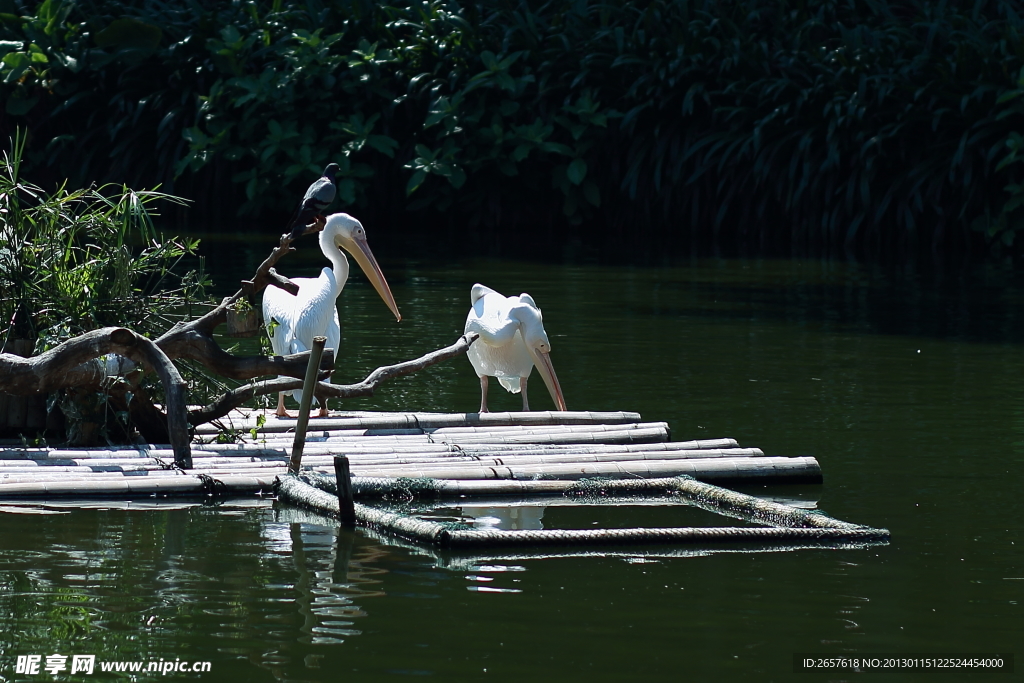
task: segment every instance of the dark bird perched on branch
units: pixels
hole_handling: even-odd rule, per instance
[[[336,195],[336,174],[340,169],[336,163],[331,163],[325,169],[321,177],[309,186],[300,204],[288,223],[289,237],[294,240],[298,238],[309,224],[318,216],[333,202]]]

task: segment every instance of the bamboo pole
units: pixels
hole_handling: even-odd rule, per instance
[[[666,422],[649,422],[608,425],[598,424],[588,425],[492,426],[488,425],[430,429],[408,428],[322,430],[317,423],[312,423],[312,432],[319,435],[317,439],[344,440],[381,439],[387,437],[412,437],[415,441],[424,436],[433,442],[456,441],[466,438],[508,435],[592,434],[611,432],[625,432],[637,430],[663,430],[667,435],[670,431]],[[272,443],[290,439],[288,432],[260,436],[261,440]]]
[[[379,470],[395,467],[399,469],[415,465],[428,465],[440,467],[462,466],[467,464],[478,466],[524,465],[587,462],[625,462],[635,460],[665,460],[737,457],[764,457],[760,449],[723,449],[715,450],[637,452],[618,452],[591,454],[564,452],[555,454],[525,455],[511,453],[496,457],[450,453],[434,453],[403,455],[354,454],[349,460],[358,468],[372,467]],[[87,474],[101,470],[133,472],[156,471],[167,468],[167,462],[155,458],[129,458],[123,459],[16,460],[0,462],[0,477],[18,473],[47,472],[79,472]],[[193,454],[193,470],[283,467],[290,459],[283,450],[279,453],[256,459],[224,456],[219,454],[199,455]],[[313,453],[304,449],[303,462],[307,467],[323,467],[333,464],[334,453]]]
[[[523,455],[511,453],[496,457],[458,455],[405,457],[397,458],[354,456],[352,461],[356,467],[383,470],[390,468],[405,469],[413,465],[419,465],[442,468],[451,467],[462,467],[468,465],[483,467],[503,466],[520,467],[536,465],[580,463],[623,462],[649,460],[668,460],[747,457],[765,457],[759,449],[729,449],[725,450],[634,452],[618,452],[591,454],[570,452],[550,455]]]
[[[320,361],[327,338],[323,336],[315,336],[303,385],[297,424],[293,442],[289,470],[293,473],[298,472],[300,468],[309,417],[309,411],[311,407]]]
[[[455,463],[451,466],[430,463],[383,467],[374,465],[364,466],[354,462],[349,463],[353,474],[365,478],[384,479],[528,479],[545,478],[572,480],[595,477],[644,478],[693,474],[704,479],[813,478],[821,473],[814,458],[765,458],[727,458],[596,462],[511,465],[488,465],[475,462]],[[113,468],[88,472],[77,468],[61,471],[75,466],[40,467],[30,471],[5,471],[0,479],[0,490],[5,482],[25,482],[35,480],[77,479],[84,482],[109,478],[183,476],[181,471],[156,464],[148,464],[129,469]],[[290,470],[289,462],[282,460],[271,462],[247,462],[211,465],[199,463],[190,470],[190,474],[252,473]],[[333,457],[312,466],[321,471],[332,471]]]
[[[370,439],[365,442],[351,442],[344,445],[345,450],[351,454],[452,454],[475,455],[514,454],[533,455],[563,453],[584,453],[725,450],[737,448],[738,444],[732,439],[720,439],[642,444],[580,444],[576,445],[538,444],[474,444],[463,447],[456,444],[430,443],[381,445]],[[0,466],[9,461],[82,460],[124,460],[173,457],[173,452],[165,445],[148,444],[140,447],[100,448],[14,448],[0,449]],[[217,456],[241,458],[287,457],[286,442],[275,445],[261,443],[217,444],[201,444],[193,446],[193,454],[196,458]],[[339,450],[329,441],[319,441],[307,435],[307,443],[303,453],[334,454]]]
[[[661,443],[668,442],[669,432],[665,426],[656,424],[649,427],[610,431],[583,430],[579,431],[558,431],[532,434],[526,431],[490,431],[482,433],[461,435],[453,438],[435,437],[429,434],[397,434],[383,435],[361,434],[330,436],[325,442],[343,444],[347,450],[349,444],[363,443],[380,445],[441,444],[465,445],[486,444],[528,445],[623,444]],[[324,441],[324,437],[311,436],[310,441]],[[313,424],[313,434],[317,431]]]
[[[598,477],[629,478],[660,478],[686,474],[705,480],[756,480],[781,479],[817,482],[821,480],[821,469],[813,458],[758,457],[754,458],[729,458],[623,461],[588,463],[563,463],[516,466],[494,466],[465,464],[461,467],[442,467],[427,465],[416,465],[399,468],[365,467],[352,466],[358,476],[383,478],[400,476],[408,478],[441,479],[534,479],[541,478],[574,479]]]
[[[408,428],[327,430],[315,422],[310,425],[311,433],[318,434],[316,438],[343,441],[372,439],[381,441],[390,440],[420,442],[435,442],[473,440],[483,441],[493,437],[516,436],[543,436],[563,434],[599,434],[625,432],[639,432],[658,431],[668,436],[669,428],[666,422],[656,422],[604,425],[599,424],[591,425],[491,426],[473,426],[453,428],[426,429]],[[267,435],[260,438],[268,442],[276,442],[290,439],[289,432],[278,435]]]
[[[352,481],[356,497],[404,497],[411,491],[430,496],[447,498],[474,497],[485,495],[517,496],[558,495],[580,488],[579,479],[405,479],[356,476]],[[610,495],[635,495],[670,492],[675,475],[645,479],[631,478],[617,480],[609,479],[601,483]],[[792,460],[805,462],[774,462],[775,476],[771,483],[790,479],[803,482],[820,480],[820,469],[812,457],[798,458],[772,458],[779,461]],[[689,475],[701,481],[735,482],[750,481],[743,471],[732,470],[720,471],[707,467]],[[315,473],[303,472],[301,476],[320,476]],[[760,483],[768,483],[769,478],[762,478]]]
[[[307,433],[307,445],[323,448],[343,444],[344,448],[375,449],[381,451],[408,452],[412,450],[428,451],[477,452],[490,450],[507,451],[544,451],[573,450],[589,448],[625,448],[683,450],[737,448],[739,444],[733,439],[718,439],[652,442],[633,446],[626,444],[572,444],[526,443],[508,444],[497,441],[493,443],[485,440],[471,443],[455,439],[440,440],[427,438],[397,439],[368,436],[356,439],[339,439],[332,437],[330,432],[319,432],[315,429]],[[290,440],[288,436],[267,439],[259,438],[255,441],[248,440],[235,443],[197,443],[196,448],[200,450],[243,451],[286,447]],[[5,451],[0,448],[0,458],[4,457],[3,453],[10,452],[13,456],[25,450],[12,448]],[[149,450],[164,448],[164,445],[150,445]],[[500,437],[502,432],[494,432]]]
[[[32,514],[39,513],[67,514],[72,510],[86,509],[95,510],[117,510],[156,511],[185,510],[203,506],[205,502],[194,496],[170,498],[131,498],[127,500],[65,497],[53,498],[26,498],[4,501],[0,509],[5,512]],[[218,510],[233,509],[238,510],[272,508],[274,501],[268,497],[243,497],[237,496],[226,498],[218,503]]]
[[[462,426],[525,426],[589,424],[626,424],[640,422],[640,414],[632,412],[551,411],[529,412],[469,413],[428,413],[424,412],[396,413],[366,412],[317,419],[314,424],[317,429],[370,429],[407,428],[429,429]],[[239,411],[239,415],[232,414],[221,418],[220,422],[229,428],[244,431],[256,427],[255,411]],[[294,422],[274,419],[269,415],[261,431],[266,433],[287,432],[293,430]],[[213,424],[203,424],[196,427],[197,434],[217,434],[220,428]]]
[[[360,434],[345,435],[336,433],[327,436],[316,430],[314,425],[312,431],[307,432],[306,442],[313,444],[328,445],[334,444],[346,450],[351,446],[368,445],[381,448],[391,446],[439,445],[452,450],[489,444],[513,446],[552,446],[638,444],[668,443],[668,430],[659,425],[637,429],[609,431],[603,430],[555,431],[540,433],[532,433],[525,431],[491,431],[454,437],[426,434],[388,434],[384,435]],[[294,435],[284,438],[268,439],[246,444],[199,444],[208,449],[233,450],[264,447],[275,448],[285,447],[292,440]]]
[[[178,479],[184,480],[189,477],[210,477],[217,479],[226,476],[252,476],[272,478],[288,472],[287,465],[283,464],[276,468],[249,468],[209,470],[192,469],[186,473],[179,470],[159,470],[139,473],[110,471],[96,472],[86,475],[75,473],[46,472],[27,474],[15,474],[4,477],[0,483],[0,498],[9,485],[54,482],[71,482],[87,488],[94,483],[98,486],[111,481],[152,481]],[[323,471],[330,471],[327,467]]]
[[[590,453],[612,452],[714,450],[739,448],[734,439],[723,439],[635,444],[505,444],[477,443],[471,444],[418,442],[409,444],[376,441],[368,439],[364,441],[345,442],[344,447],[348,453],[406,454],[435,452],[439,453],[477,455],[504,453],[536,454],[569,452]],[[257,456],[276,453],[272,441],[265,444],[202,444],[203,452],[213,451]],[[314,437],[307,437],[307,448],[318,448],[330,453],[335,447],[334,441],[319,441]]]
[[[243,494],[266,493],[272,491],[275,475],[218,474],[215,482],[204,481],[202,477],[187,475],[172,477],[130,477],[112,478],[99,481],[83,481],[79,478],[48,482],[31,482],[0,484],[0,498],[13,497],[47,498],[61,496],[98,497],[149,496],[155,494],[182,495],[203,495],[209,493],[212,485],[215,492],[223,494]]]
[[[563,480],[539,480],[529,479],[543,473],[492,468],[489,474],[479,470],[466,472],[453,468],[440,474],[447,477],[473,477],[479,481],[465,480],[422,479],[423,471],[389,472],[392,476],[376,478],[363,476],[353,479],[353,494],[361,496],[385,495],[390,490],[400,492],[409,490],[410,481],[422,482],[414,485],[439,495],[451,495],[560,493],[571,487],[574,479],[597,476],[625,477],[635,480],[637,476],[656,477],[686,473],[704,481],[820,481],[820,469],[813,458],[740,458],[744,463],[723,464],[720,459],[678,461],[671,463],[652,461],[641,463],[600,463],[602,470],[565,471]],[[214,488],[218,493],[266,490],[275,475],[287,472],[287,465],[283,462],[277,467],[252,467],[195,469],[187,473],[176,470],[156,470],[133,474],[116,471],[84,473],[38,472],[8,475],[0,479],[0,497],[32,495],[103,495],[114,496],[163,492],[187,493],[209,490],[213,481],[242,481],[241,487]],[[318,467],[323,472],[331,472],[331,464]],[[518,477],[522,480],[492,478],[497,476]],[[263,482],[262,487],[252,485],[253,480]]]

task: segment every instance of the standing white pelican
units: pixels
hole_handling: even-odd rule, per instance
[[[280,355],[299,353],[311,349],[314,336],[325,336],[327,340],[325,348],[334,350],[336,360],[340,346],[340,324],[336,302],[349,276],[349,262],[341,249],[348,251],[356,260],[380,296],[399,321],[401,317],[389,287],[367,243],[364,228],[357,219],[343,213],[328,216],[324,229],[320,232],[319,241],[322,252],[333,263],[333,269],[324,267],[318,278],[293,278],[293,282],[300,287],[296,297],[275,286],[266,287],[263,299],[263,314],[274,353]],[[284,408],[284,392],[280,392],[276,414],[283,417],[291,416]],[[289,392],[296,401],[301,401],[301,389]],[[326,401],[321,403],[320,417],[327,416]]]
[[[505,389],[512,393],[522,393],[523,411],[528,411],[527,380],[535,365],[559,411],[565,411],[566,407],[560,386],[549,356],[551,345],[542,323],[542,315],[534,300],[528,294],[506,297],[481,284],[474,284],[471,293],[472,307],[466,320],[465,333],[476,332],[481,336],[467,350],[467,355],[480,379],[481,391],[480,413],[487,412],[488,376],[494,376]]]

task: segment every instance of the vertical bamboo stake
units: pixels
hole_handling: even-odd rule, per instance
[[[302,456],[310,409],[317,380],[320,362],[326,341],[326,337],[318,336],[313,338],[313,346],[310,353],[309,360],[303,386],[303,390],[289,467],[289,472],[298,473],[300,469]]]
[[[341,525],[347,528],[354,528],[356,524],[352,486],[348,459],[346,455],[334,456],[334,465],[336,476],[339,505],[339,518]]]

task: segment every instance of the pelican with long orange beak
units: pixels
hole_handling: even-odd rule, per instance
[[[482,284],[474,284],[471,293],[472,307],[466,320],[465,333],[476,332],[480,337],[468,348],[467,355],[480,380],[481,390],[480,413],[488,412],[487,399],[489,377],[496,377],[501,385],[511,393],[522,393],[523,411],[529,411],[527,392],[527,381],[535,365],[558,410],[565,411],[566,407],[563,395],[549,355],[551,345],[542,323],[541,311],[531,296],[525,293],[518,296],[506,297]]]
[[[263,299],[263,314],[274,353],[280,355],[299,353],[311,349],[314,336],[326,336],[326,349],[333,349],[337,360],[341,334],[336,302],[347,281],[350,269],[349,262],[342,249],[352,255],[385,303],[400,322],[401,316],[387,282],[366,240],[365,230],[358,220],[344,213],[337,213],[328,217],[319,237],[320,248],[334,268],[324,268],[318,278],[295,278],[291,280],[300,287],[296,296],[276,287],[267,287]],[[284,392],[280,392],[276,416],[293,417],[284,407]],[[288,392],[296,401],[301,401],[301,389]],[[321,402],[320,417],[328,416],[326,402]]]

